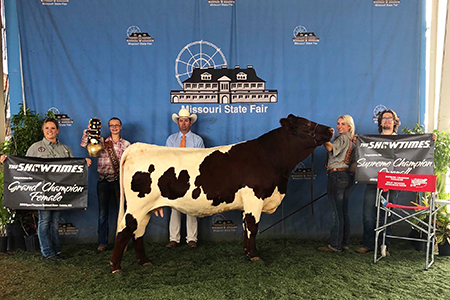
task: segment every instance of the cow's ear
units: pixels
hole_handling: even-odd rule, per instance
[[[281,126],[286,130],[291,133],[293,133],[295,131],[293,127],[293,122],[290,120],[292,119],[282,118],[280,121]]]
[[[291,123],[289,119],[285,118],[281,118],[283,119],[280,119],[280,122],[281,126],[286,128],[290,126],[290,122]]]
[[[292,114],[289,114],[287,118],[291,120],[291,119],[296,118],[296,116]]]

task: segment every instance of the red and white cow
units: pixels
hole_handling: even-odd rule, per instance
[[[140,143],[132,144],[122,155],[120,173],[121,195],[116,241],[110,263],[112,272],[119,271],[124,250],[129,240],[133,238],[137,260],[143,265],[151,265],[144,251],[143,236],[152,211],[162,211],[162,207],[172,207],[188,215],[202,217],[233,210],[243,210],[244,234],[244,251],[253,260],[259,259],[255,242],[261,212],[273,213],[280,204],[286,192],[288,178],[295,165],[310,155],[316,147],[332,139],[334,129],[290,114],[287,118],[280,119],[281,127],[264,134],[256,139],[233,145],[202,149],[194,148],[172,148]]]

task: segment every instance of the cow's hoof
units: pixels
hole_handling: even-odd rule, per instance
[[[259,261],[260,261],[260,257],[256,256],[255,257],[251,257],[250,259],[252,262]]]

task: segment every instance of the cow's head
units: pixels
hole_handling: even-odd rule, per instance
[[[333,128],[316,123],[305,118],[299,117],[291,114],[286,118],[282,118],[279,123],[289,132],[294,135],[310,138],[312,138],[316,144],[316,146],[322,145],[323,143],[331,140],[334,132]]]

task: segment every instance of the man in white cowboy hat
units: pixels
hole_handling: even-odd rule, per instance
[[[169,136],[166,142],[166,146],[173,147],[200,148],[204,148],[204,144],[202,138],[198,135],[190,131],[192,125],[197,119],[197,114],[190,114],[188,110],[184,109],[180,109],[178,115],[174,113],[172,116],[172,120],[177,124],[180,131]],[[180,244],[181,213],[173,208],[172,210],[169,225],[169,237],[170,241],[166,247],[173,248]],[[187,231],[186,241],[189,247],[193,248],[197,247],[197,218],[192,216],[186,215],[186,233]]]

